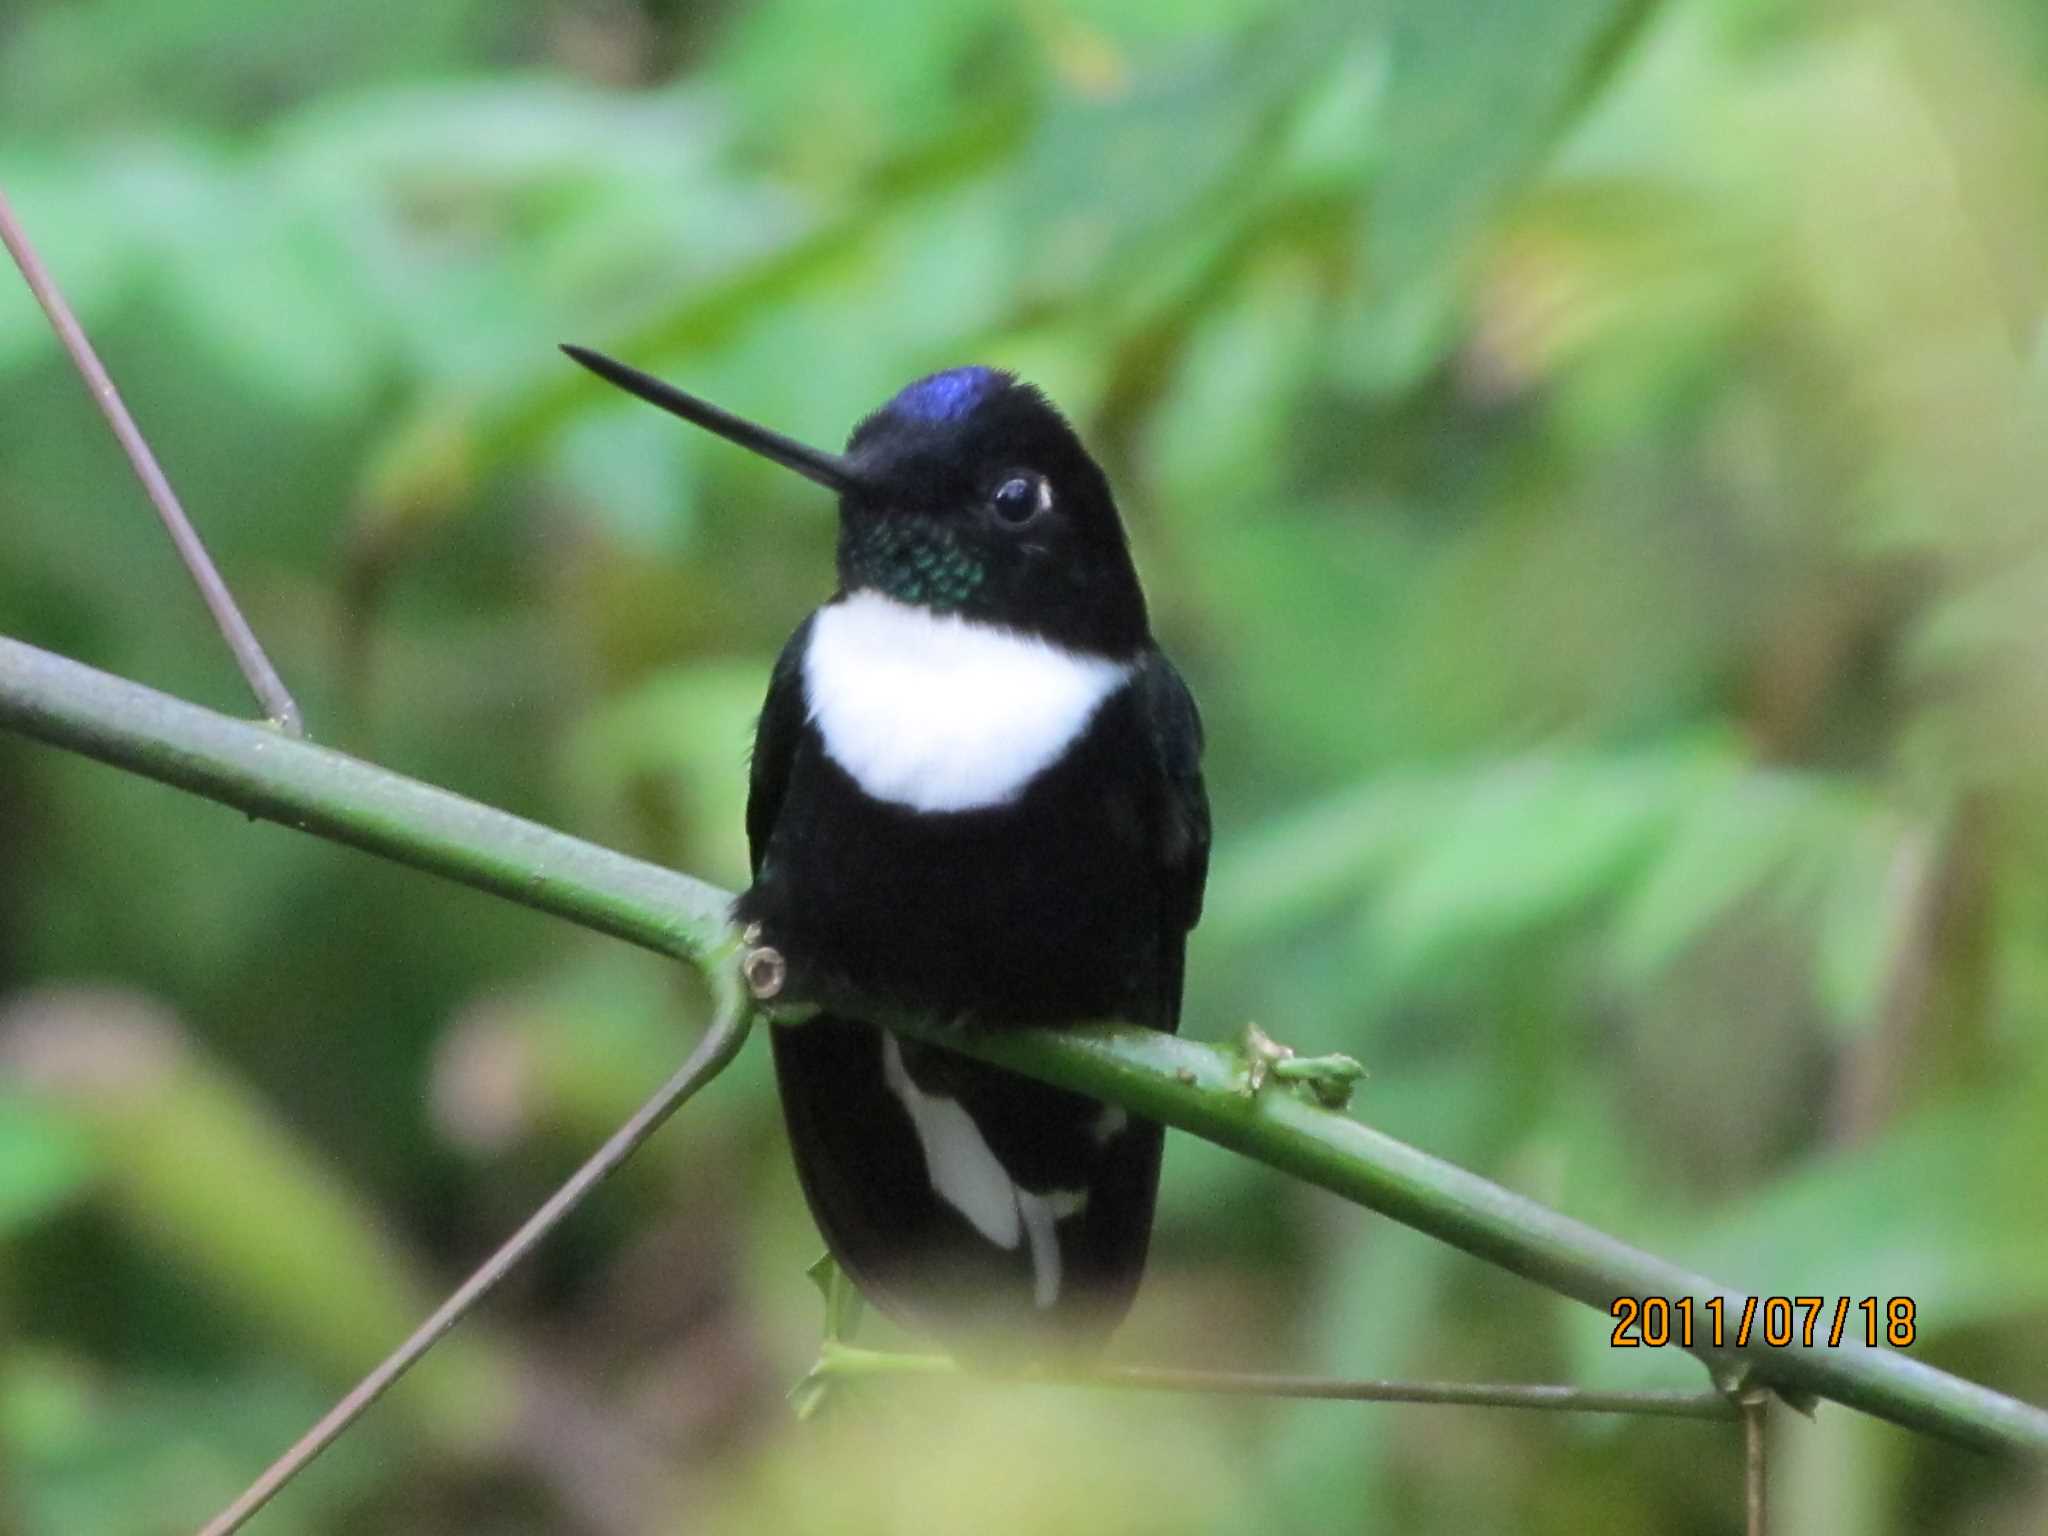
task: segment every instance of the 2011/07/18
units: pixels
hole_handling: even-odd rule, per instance
[[[1617,1297],[1609,1307],[1617,1322],[1609,1343],[1614,1347],[1695,1347],[1695,1310],[1704,1315],[1702,1347],[1724,1347],[1730,1342],[1726,1301],[1717,1295],[1696,1303],[1692,1297],[1668,1298]],[[1829,1310],[1827,1297],[1752,1296],[1746,1300],[1734,1322],[1732,1343],[1739,1349],[1758,1339],[1770,1347],[1789,1347],[1796,1338],[1804,1348],[1815,1345],[1819,1320]],[[1857,1300],[1844,1296],[1836,1299],[1824,1341],[1830,1347],[1841,1346],[1852,1310],[1861,1313],[1863,1343],[1875,1348],[1881,1341],[1897,1348],[1908,1348],[1916,1341],[1916,1305],[1910,1297],[1893,1297],[1883,1304],[1884,1324],[1880,1328],[1880,1298],[1872,1296]]]

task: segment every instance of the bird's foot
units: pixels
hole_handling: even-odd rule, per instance
[[[805,1272],[819,1290],[825,1304],[824,1339],[830,1343],[846,1343],[853,1339],[865,1310],[865,1300],[844,1270],[829,1252],[821,1255]]]
[[[798,1419],[807,1420],[817,1415],[837,1389],[843,1389],[849,1383],[880,1376],[958,1377],[967,1373],[960,1363],[951,1356],[879,1350],[826,1340],[808,1373],[789,1396]]]
[[[1305,1088],[1322,1106],[1335,1110],[1346,1107],[1357,1081],[1366,1075],[1363,1066],[1353,1058],[1339,1053],[1303,1058],[1291,1048],[1274,1040],[1255,1023],[1247,1023],[1239,1039],[1239,1050],[1243,1063],[1243,1091],[1247,1098],[1258,1093],[1269,1079]]]
[[[847,1383],[874,1376],[956,1376],[962,1374],[961,1364],[950,1356],[871,1349],[851,1342],[866,1306],[853,1282],[828,1252],[807,1269],[806,1274],[818,1288],[825,1302],[824,1329],[818,1355],[802,1379],[787,1394],[794,1413],[801,1422],[815,1418],[835,1395],[842,1395]]]
[[[829,1252],[820,1256],[805,1272],[820,1291],[825,1307],[824,1327],[819,1356],[805,1375],[788,1394],[798,1420],[809,1420],[821,1410],[830,1394],[832,1377],[845,1373],[834,1366],[835,1355],[849,1347],[865,1308],[864,1299]]]

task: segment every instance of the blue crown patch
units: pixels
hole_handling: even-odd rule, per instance
[[[1000,379],[995,371],[986,367],[970,366],[933,374],[914,382],[903,389],[892,403],[897,411],[917,419],[932,422],[950,421],[965,415],[997,388]]]

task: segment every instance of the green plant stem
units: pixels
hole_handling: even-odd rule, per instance
[[[334,753],[179,701],[11,641],[0,640],[0,724],[308,831],[334,837],[709,968],[726,936],[726,893]],[[1708,1338],[1704,1301],[1719,1296],[1730,1330],[1750,1296],[1632,1247],[1282,1089],[1246,1095],[1237,1053],[1125,1025],[1000,1034],[959,1030],[864,1009],[912,1035],[1090,1094],[1262,1160],[1604,1312],[1617,1297],[1694,1298],[1695,1338]],[[1900,1352],[1849,1345],[1772,1348],[1753,1338],[1746,1349],[1701,1350],[1723,1387],[1760,1384],[1834,1400],[1946,1440],[1985,1450],[2048,1452],[2048,1412],[1921,1364]]]
[[[1674,1304],[1690,1299],[1694,1341],[1706,1345],[1716,1325],[1705,1303],[1719,1297],[1726,1347],[1696,1350],[1724,1388],[1764,1384],[1794,1396],[1819,1396],[1975,1449],[2048,1452],[2048,1412],[1924,1365],[1901,1351],[1849,1340],[1829,1348],[1824,1314],[1814,1344],[1774,1347],[1763,1342],[1760,1318],[1743,1348],[1732,1338],[1752,1296],[1632,1246],[1290,1092],[1243,1093],[1241,1065],[1233,1052],[1127,1025],[1090,1025],[1056,1032],[973,1033],[892,1017],[891,1026],[1026,1074],[1104,1098],[1300,1177],[1606,1314],[1620,1298],[1662,1297]]]
[[[252,815],[355,846],[702,966],[727,938],[729,893],[680,873],[649,865],[336,752],[284,736],[263,724],[235,719],[0,637],[0,725],[243,810]]]

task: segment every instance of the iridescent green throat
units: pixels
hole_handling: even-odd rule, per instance
[[[957,611],[970,605],[986,581],[987,566],[944,525],[919,516],[881,517],[845,532],[840,553],[847,585],[873,589],[899,601],[941,612]]]

